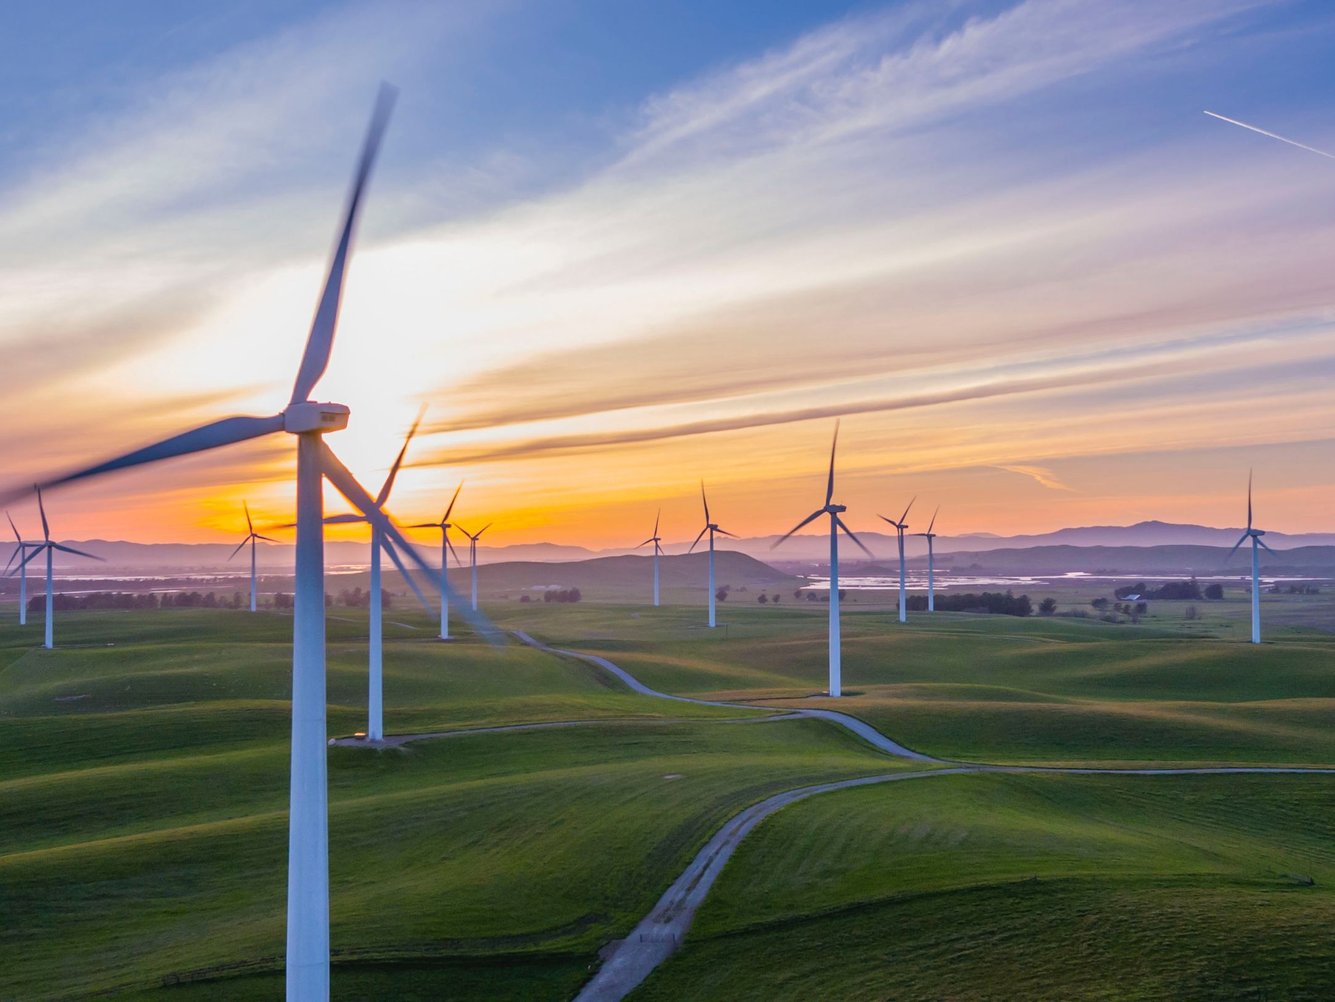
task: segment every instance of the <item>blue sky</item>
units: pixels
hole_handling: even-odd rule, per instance
[[[1279,529],[1328,529],[1334,432],[1331,253],[1335,253],[1335,164],[1203,116],[1206,108],[1335,149],[1335,11],[1328,3],[1237,0],[997,0],[893,4],[557,2],[181,5],[24,7],[0,44],[7,108],[0,130],[0,342],[24,365],[13,476],[36,476],[223,412],[272,410],[295,365],[348,173],[378,79],[403,89],[368,202],[335,357],[321,390],[355,408],[337,448],[367,480],[378,478],[420,401],[432,408],[401,488],[414,515],[466,476],[472,503],[498,517],[497,539],[609,543],[659,499],[686,521],[701,475],[755,518],[746,531],[782,531],[802,504],[834,416],[845,414],[846,484],[855,522],[900,493],[943,500],[959,530],[1016,531],[1151,517],[1229,523],[1234,488],[1253,464]],[[290,460],[281,444],[108,482],[98,490],[118,535],[204,538],[233,521],[242,495],[283,522]],[[91,524],[91,493],[66,498],[73,526]],[[145,504],[171,509],[142,527]]]

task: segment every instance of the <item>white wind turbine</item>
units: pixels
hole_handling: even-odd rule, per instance
[[[22,558],[19,570],[26,578],[26,565],[42,553],[46,553],[45,584],[45,607],[44,640],[43,646],[47,649],[53,649],[53,557],[55,550],[100,561],[104,558],[51,541],[49,526],[45,511],[40,486],[36,491],[44,538],[43,543],[27,544],[27,554]]]
[[[927,532],[912,534],[918,537],[926,538],[928,547],[928,613],[934,612],[934,551],[933,542],[937,535],[933,531],[935,519],[939,511],[939,506],[934,512]],[[901,570],[902,568],[902,553],[901,555]]]
[[[869,557],[874,557],[868,549],[842,521],[839,514],[847,510],[845,506],[833,503],[835,458],[839,426],[837,421],[832,444],[825,505],[808,516],[773,544],[771,548],[775,548],[803,527],[827,513],[830,518],[830,572],[828,677],[829,695],[834,698],[841,697],[841,651],[839,597],[838,531],[842,530]]]
[[[447,585],[447,555],[455,551],[448,537],[449,530],[454,527],[449,521],[452,510],[462,487],[461,481],[450,501],[441,520],[437,523],[419,523],[409,528],[437,528],[441,531],[440,602],[440,639],[449,640],[449,593]],[[474,586],[474,610],[476,610],[476,590]],[[457,553],[455,553],[456,564],[460,563]]]
[[[493,523],[489,523],[475,534],[471,533],[459,526],[458,527],[469,540],[470,569],[471,573],[471,592],[472,608],[475,613],[478,607],[478,582],[477,543],[481,536]]]
[[[230,561],[249,544],[250,548],[250,577],[249,608],[251,613],[257,612],[257,581],[256,548],[257,541],[278,542],[274,539],[257,533],[254,529],[247,502],[242,501],[248,530],[248,535],[238,546],[229,557]]]
[[[370,575],[368,605],[368,717],[366,740],[376,742],[384,739],[383,715],[383,599],[381,550],[392,554],[393,548],[379,524],[364,514],[350,513],[323,518],[324,525],[337,524],[367,523],[371,529],[370,552]],[[374,500],[374,508],[388,521],[384,509],[409,445],[415,434],[423,416],[419,413],[378,494]],[[405,570],[404,577],[415,592],[416,584]],[[419,594],[424,606],[430,611],[423,596]]]
[[[1252,476],[1249,471],[1248,494],[1248,507],[1247,528],[1227,556],[1225,562],[1230,559],[1240,546],[1249,539],[1251,540],[1251,565],[1252,573],[1251,596],[1251,642],[1258,645],[1261,641],[1260,620],[1260,598],[1259,549],[1264,548],[1271,552],[1275,552],[1260,538],[1265,531],[1253,528],[1252,493]]]
[[[711,521],[703,481],[701,488],[705,519],[705,526],[687,551],[691,553],[707,531],[709,535],[708,583],[708,624],[711,629],[716,627],[715,551],[715,533],[736,538],[734,534],[722,529],[716,524]]]
[[[659,534],[659,528],[661,517],[661,508],[656,518],[653,534],[636,548],[653,543],[653,607],[660,607],[660,590],[659,557],[662,552],[661,541]]]
[[[898,521],[882,516],[878,516],[884,521],[896,527],[898,540],[899,575],[898,620],[902,623],[906,622],[906,586],[905,553],[905,531],[908,526],[906,519],[908,513],[917,497],[914,497],[906,508]]]
[[[31,547],[41,545],[32,542],[24,541],[7,511],[6,515],[16,540],[16,545],[4,572],[8,576],[15,560],[19,560],[21,564],[27,564],[23,559]],[[19,587],[19,625],[26,625],[27,587],[27,573],[26,566],[21,566],[21,573]]]
[[[337,323],[343,281],[361,198],[393,103],[394,89],[383,85],[371,121],[319,304],[316,310],[289,404],[280,413],[265,417],[232,417],[213,422],[91,467],[46,482],[49,487],[144,464],[221,447],[280,432],[295,436],[297,444],[296,487],[297,514],[293,630],[292,715],[286,970],[286,990],[288,1000],[323,1000],[329,997],[329,919],[324,567],[322,479],[328,479],[342,495],[429,575],[432,571],[322,439],[323,435],[346,428],[350,411],[342,404],[312,402],[309,397],[327,367]],[[479,628],[500,642],[494,628],[479,619]],[[396,554],[390,554],[407,578]]]

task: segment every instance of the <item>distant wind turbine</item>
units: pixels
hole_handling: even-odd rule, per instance
[[[842,521],[839,514],[847,510],[845,506],[833,503],[835,462],[839,424],[837,420],[831,450],[827,489],[824,506],[808,516],[772,545],[771,549],[775,548],[803,527],[827,513],[830,518],[830,576],[828,682],[829,695],[833,698],[841,697],[841,645],[839,607],[839,596],[838,531],[842,530],[869,558],[874,556]]]
[[[258,534],[254,529],[247,503],[243,501],[243,506],[249,534],[227,559],[231,560],[249,544],[251,549],[250,558],[250,613],[257,612],[257,586],[256,545],[257,541],[278,542],[277,540]]]
[[[7,511],[6,515],[16,540],[16,546],[5,569],[5,574],[8,575],[16,559],[25,564],[23,559],[30,547],[41,545],[32,542],[24,541]],[[19,605],[19,625],[26,625],[27,587],[27,568],[23,565],[20,580]]]
[[[908,526],[906,519],[908,513],[917,497],[914,497],[906,508],[898,521],[883,516],[878,516],[884,521],[896,527],[898,540],[899,576],[898,617],[900,623],[906,622],[906,594],[905,531]]]
[[[716,627],[715,550],[715,533],[736,538],[734,534],[722,529],[711,521],[703,481],[701,481],[701,489],[705,520],[705,526],[687,551],[691,553],[707,531],[709,535],[708,583],[708,625],[711,629]]]
[[[934,512],[927,531],[923,533],[916,533],[915,536],[927,539],[928,551],[928,613],[934,612],[934,553],[933,542],[937,535],[932,530],[939,510],[939,506]]]
[[[653,543],[653,607],[660,607],[660,590],[659,557],[662,552],[661,541],[659,534],[659,528],[661,517],[661,509],[660,507],[655,523],[653,534],[636,548]]]
[[[317,306],[289,404],[279,414],[263,417],[232,417],[216,421],[99,464],[51,480],[41,486],[50,487],[156,461],[201,452],[280,432],[296,437],[296,498],[297,516],[293,632],[292,719],[287,901],[286,992],[288,1000],[321,1000],[329,997],[328,809],[322,480],[326,479],[428,575],[432,571],[322,439],[325,434],[346,428],[350,411],[342,404],[312,402],[310,397],[327,367],[336,329],[343,283],[361,200],[392,106],[395,90],[385,85],[381,90],[361,154],[321,297]],[[479,617],[478,629],[499,641],[499,633]],[[391,557],[407,577],[399,557],[391,550]]]
[[[447,555],[454,550],[448,536],[449,530],[454,527],[449,521],[451,513],[462,487],[462,481],[457,488],[447,507],[441,520],[437,523],[419,523],[409,528],[436,528],[441,531],[440,604],[440,628],[439,639],[449,640],[449,594],[447,576]],[[460,563],[457,553],[455,553],[456,564]],[[474,611],[477,603],[474,599]]]
[[[324,524],[369,523],[371,530],[370,553],[370,576],[368,606],[368,718],[366,736],[368,741],[382,741],[384,737],[383,716],[383,596],[381,550],[392,553],[393,548],[379,525],[364,514],[350,513],[323,518]],[[419,412],[374,502],[375,509],[388,521],[384,508],[408,449],[423,416]],[[416,584],[404,570],[404,576],[410,586],[416,591]],[[425,607],[426,600],[419,594]]]
[[[26,565],[42,553],[46,553],[44,648],[53,649],[53,557],[55,550],[100,561],[104,558],[51,541],[49,525],[45,511],[40,486],[36,491],[43,530],[44,540],[41,544],[29,544],[27,554],[23,556],[19,570],[26,576]]]
[[[471,533],[459,526],[461,532],[469,538],[469,543],[471,578],[471,590],[472,608],[475,613],[478,607],[478,592],[477,543],[481,536],[493,523],[489,523],[475,534]]]
[[[1251,620],[1252,630],[1251,643],[1257,644],[1261,643],[1259,592],[1260,581],[1259,566],[1259,549],[1264,548],[1271,552],[1275,552],[1260,538],[1265,531],[1253,528],[1252,491],[1252,475],[1249,470],[1247,528],[1226,557],[1225,562],[1230,559],[1240,546],[1250,538],[1251,542],[1251,565],[1252,573],[1251,596]]]

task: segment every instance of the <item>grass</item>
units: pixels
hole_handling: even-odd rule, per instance
[[[808,999],[1328,998],[1335,979],[1335,958],[1327,933],[1335,914],[1335,850],[1332,846],[1335,779],[1324,777],[1098,777],[990,774],[931,778],[830,794],[795,805],[770,819],[741,847],[706,903],[684,948],[633,997],[639,1002],[661,999]]]

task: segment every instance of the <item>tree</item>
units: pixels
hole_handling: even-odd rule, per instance
[[[1038,609],[1039,613],[1044,616],[1052,616],[1057,611],[1057,600],[1050,596],[1043,599],[1040,603]]]
[[[759,604],[767,604],[769,600],[767,595],[763,592],[758,595],[757,600]]]
[[[730,590],[728,586],[722,586],[716,590],[715,597],[717,601],[721,602],[726,601]]]
[[[1105,597],[1100,596],[1091,600],[1090,605],[1095,609],[1099,611],[1103,611],[1107,609],[1109,605],[1109,600]]]
[[[1208,600],[1223,600],[1223,589],[1222,584],[1217,583],[1213,583],[1206,586],[1203,592],[1204,598]]]

